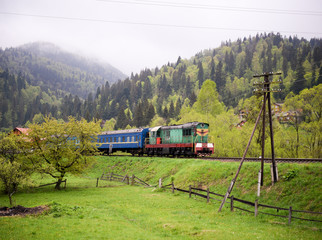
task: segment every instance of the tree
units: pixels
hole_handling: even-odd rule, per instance
[[[216,89],[216,83],[208,79],[203,84],[199,94],[196,102],[194,103],[193,108],[198,112],[206,115],[210,115],[214,116],[220,113],[224,110],[224,105],[218,101],[218,93]]]
[[[287,110],[294,111],[296,115],[292,123],[296,131],[297,135],[297,142],[296,149],[297,155],[300,150],[300,147],[304,148],[303,152],[304,152],[305,156],[311,155],[311,157],[320,158],[322,155],[321,145],[322,141],[321,127],[322,125],[322,84],[321,84],[310,89],[305,89],[301,91],[299,95],[295,95],[292,93],[290,93],[285,102],[285,107]],[[301,146],[299,139],[300,135],[302,140],[301,141]],[[302,121],[299,121],[300,116]]]
[[[133,122],[134,126],[139,127],[141,127],[143,122],[143,113],[142,104],[139,102],[136,107],[134,113]]]
[[[17,192],[19,186],[31,183],[30,182],[30,176],[33,171],[33,167],[26,157],[29,151],[27,151],[29,142],[26,140],[24,135],[18,136],[14,134],[10,134],[3,137],[0,141],[0,181],[2,182],[4,189],[8,196],[9,200],[11,206],[13,206],[13,200],[12,198],[13,194]]]
[[[32,149],[33,147],[32,157],[40,172],[50,175],[57,180],[55,189],[59,189],[62,182],[67,173],[76,174],[82,173],[87,168],[91,165],[92,161],[91,155],[97,151],[96,141],[96,137],[100,130],[99,122],[88,122],[84,119],[77,121],[73,118],[69,117],[68,122],[64,122],[51,118],[46,117],[44,122],[40,125],[36,124],[31,124],[28,136],[32,142]]]
[[[211,59],[210,68],[210,79],[214,81],[215,81],[215,65],[214,58]],[[227,52],[226,53],[227,55]]]
[[[117,117],[117,121],[115,127],[115,129],[123,129],[129,124],[129,120],[128,120],[126,115],[125,114],[123,107],[122,106],[119,110],[118,116]]]
[[[202,62],[199,62],[198,65],[198,74],[197,78],[199,82],[199,87],[200,89],[204,81],[204,72]]]

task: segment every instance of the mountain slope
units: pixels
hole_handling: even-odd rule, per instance
[[[36,43],[27,44],[17,48],[11,48],[3,50],[0,49],[0,68],[4,70],[8,69],[10,73],[18,75],[20,72],[27,77],[29,83],[34,86],[40,86],[43,91],[62,92],[69,93],[84,98],[90,93],[96,91],[97,87],[103,84],[107,81],[111,83],[115,82],[126,77],[122,72],[108,64],[104,64],[69,53],[50,43],[44,43],[38,42]]]

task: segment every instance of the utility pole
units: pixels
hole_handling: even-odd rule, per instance
[[[261,161],[261,185],[263,185],[264,159],[265,134],[265,117],[266,101],[268,101],[268,109],[270,125],[270,129],[272,156],[273,174],[275,183],[277,179],[275,156],[274,147],[273,135],[272,118],[271,109],[270,92],[277,92],[281,90],[276,90],[270,89],[270,84],[277,83],[281,81],[274,82],[269,80],[269,76],[277,75],[281,75],[281,73],[275,73],[269,72],[271,73],[264,73],[260,75],[255,75],[252,77],[264,77],[264,82],[259,82],[254,84],[262,87],[259,89],[255,89],[254,92],[256,94],[263,95],[264,99],[263,104],[258,116],[252,133],[248,143],[245,150],[244,154],[241,160],[240,165],[237,171],[235,176],[232,180],[230,185],[219,208],[218,212],[220,212],[224,204],[232,191],[244,161],[256,129],[260,119],[262,113],[264,112],[263,117],[262,152]]]
[[[270,93],[273,92],[279,92],[282,90],[278,89],[271,89],[270,86],[272,84],[279,83],[282,81],[280,80],[276,81],[276,82],[268,80],[270,76],[278,75],[282,75],[281,74],[280,72],[276,73],[271,72],[267,73],[264,73],[260,75],[255,75],[252,77],[261,78],[259,77],[264,77],[264,82],[259,82],[253,84],[256,86],[262,87],[263,88],[255,89],[254,92],[261,95],[263,94],[264,96],[264,100],[263,104],[264,108],[263,119],[262,143],[261,169],[261,186],[263,186],[263,181],[264,163],[264,159],[265,137],[265,108],[266,100],[268,103],[268,110],[270,129],[271,148],[272,160],[273,176],[274,182],[277,182],[277,168],[275,158],[274,142],[273,129],[272,115],[271,104],[271,97]]]

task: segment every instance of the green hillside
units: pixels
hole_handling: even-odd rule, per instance
[[[29,83],[34,86],[39,86],[41,90],[46,92],[50,91],[54,92],[63,92],[66,94],[78,95],[80,97],[84,98],[90,93],[96,91],[97,87],[103,84],[107,81],[113,83],[120,79],[125,78],[125,75],[115,68],[105,62],[105,64],[76,55],[65,51],[53,44],[44,42],[33,43],[14,48],[0,49],[0,69],[9,71],[12,74],[16,75],[21,74],[27,78]]]
[[[225,194],[239,166],[239,162],[230,162],[208,161],[200,159],[185,159],[151,158],[114,157],[100,157],[94,174],[89,176],[99,175],[103,171],[124,175],[126,174],[130,175],[134,174],[152,185],[157,185],[161,177],[164,185],[166,185],[174,181],[175,186],[189,190],[189,184],[195,187],[204,188],[209,187],[211,191],[221,194]],[[264,173],[264,185],[261,190],[261,196],[258,198],[260,203],[287,208],[291,206],[295,209],[322,212],[321,200],[322,201],[320,192],[322,191],[321,182],[322,164],[301,164],[279,163],[278,168],[279,181],[272,187],[271,181],[270,164],[265,164]],[[255,163],[245,162],[243,166],[232,193],[235,197],[254,202],[257,197],[258,172],[260,169],[260,163]]]
[[[38,216],[14,217],[0,217],[0,239],[69,239],[219,239],[321,239],[321,223],[292,219],[291,225],[287,224],[287,218],[280,218],[260,214],[255,218],[253,213],[248,213],[237,210],[230,212],[230,207],[227,203],[222,212],[218,213],[220,202],[212,200],[207,204],[205,199],[194,196],[190,199],[188,194],[161,190],[136,186],[128,186],[124,183],[120,183],[101,180],[96,188],[96,179],[105,170],[120,174],[133,174],[155,186],[162,177],[164,186],[174,180],[175,186],[186,189],[189,184],[195,187],[210,187],[211,191],[224,194],[232,177],[236,170],[238,163],[224,162],[213,162],[189,159],[145,158],[141,159],[126,157],[98,157],[96,165],[84,176],[67,176],[67,188],[60,191],[54,190],[54,186],[48,186],[41,188],[23,190],[15,195],[16,204],[31,207],[42,205],[49,205],[50,210]],[[294,210],[308,210],[321,212],[321,164],[278,164],[280,181],[271,187],[267,165],[265,169],[265,184],[258,202],[287,208],[291,205]],[[257,178],[256,173],[260,167],[258,163],[245,163],[232,195],[251,201],[255,199]],[[53,181],[48,177],[34,176],[36,184],[43,184]],[[293,212],[293,216],[322,220],[319,215],[303,215]],[[4,194],[0,194],[0,207],[8,204],[8,197]],[[283,211],[277,212],[269,209],[264,211],[280,215],[288,215]]]
[[[94,81],[90,83],[82,81],[72,85],[79,89],[91,91],[84,100],[80,96],[44,87],[47,83],[41,83],[35,88],[29,75],[16,75],[20,65],[25,66],[21,61],[14,64],[14,72],[4,70],[0,80],[1,87],[8,90],[0,93],[2,102],[0,119],[2,130],[9,130],[18,125],[27,125],[28,121],[40,122],[43,115],[50,115],[56,118],[66,120],[71,116],[88,120],[97,119],[105,123],[104,130],[159,126],[197,121],[207,122],[210,126],[210,141],[215,143],[215,156],[241,156],[254,125],[254,121],[259,111],[262,99],[253,95],[253,83],[258,80],[253,75],[264,72],[274,72],[281,71],[281,81],[273,87],[282,91],[273,93],[272,103],[284,103],[282,111],[295,117],[283,125],[273,117],[276,140],[275,149],[278,157],[322,158],[321,140],[322,70],[322,40],[315,38],[308,40],[295,37],[284,37],[277,33],[264,33],[246,38],[223,42],[220,47],[201,51],[189,59],[178,58],[177,62],[167,64],[159,68],[143,70],[122,81],[111,84],[107,82],[101,85]],[[46,70],[67,62],[71,68],[77,66],[78,71],[70,72],[63,68],[59,73],[66,77],[78,73],[80,65],[77,60],[64,60],[63,54],[44,53],[32,45],[31,49],[41,56],[29,63],[48,63],[45,72],[32,68],[38,75],[51,76]],[[261,156],[261,131],[259,127],[249,151],[249,156],[256,157]],[[13,48],[1,52],[4,58],[15,59],[15,54],[21,60],[34,58]],[[70,81],[57,81],[55,76],[52,84],[62,85],[65,91]],[[33,86],[24,92],[29,93],[20,95],[19,89],[23,88],[21,78],[25,79],[26,87]],[[55,55],[58,62],[44,62],[43,57]],[[270,143],[267,137],[265,141],[267,151],[265,156],[269,156]],[[236,127],[242,120],[247,120],[246,124],[241,129]],[[248,113],[244,119],[238,118],[241,111]],[[93,69],[83,64],[82,69]],[[275,76],[272,80],[278,80],[279,76]],[[4,53],[10,53],[8,58]]]

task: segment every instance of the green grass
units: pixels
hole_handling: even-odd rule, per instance
[[[190,159],[148,158],[114,157],[112,158],[104,157],[99,157],[97,166],[100,166],[100,170],[104,169],[109,172],[111,171],[121,174],[134,174],[152,184],[157,184],[159,177],[163,179],[164,184],[169,184],[174,177],[175,186],[187,189],[189,185],[197,187],[203,186],[208,187],[214,192],[225,194],[229,185],[239,166],[239,162],[227,162],[209,161]],[[296,209],[322,212],[322,176],[322,164],[300,164],[278,163],[279,181],[272,187],[271,180],[270,165],[265,163],[264,172],[264,185],[261,189],[261,195],[259,198],[259,202],[287,208],[291,206]],[[245,162],[239,175],[232,194],[237,197],[254,202],[256,198],[258,177],[258,172],[260,168],[260,163]]]
[[[218,214],[219,202],[212,202],[207,204],[204,199],[196,197],[189,198],[187,194],[172,193],[168,191],[162,191],[152,188],[135,187],[113,182],[100,181],[100,187],[96,189],[96,177],[100,176],[103,169],[112,169],[117,173],[133,173],[151,183],[157,183],[158,178],[163,177],[166,183],[173,176],[176,182],[183,187],[191,183],[196,184],[200,181],[214,189],[225,192],[231,179],[231,173],[236,171],[236,163],[217,163],[201,161],[178,159],[137,159],[100,157],[96,164],[86,176],[92,178],[68,177],[67,190],[55,191],[52,186],[20,192],[14,196],[17,204],[27,207],[32,207],[40,205],[50,205],[51,210],[39,216],[15,217],[0,217],[0,239],[322,239],[321,224],[294,220],[291,225],[287,225],[287,219],[259,215],[257,218],[250,214],[237,211],[232,214],[226,205],[222,212]],[[268,191],[261,200],[273,201],[280,189],[300,184],[301,189],[306,183],[298,180],[298,176],[307,172],[314,179],[319,176],[321,168],[317,165],[313,167],[309,165],[298,165],[298,174],[291,179],[282,180]],[[241,175],[243,179],[234,192],[241,195],[245,198],[252,198],[256,193],[252,191],[253,185],[245,181],[252,178],[252,171],[260,167],[255,164],[246,164],[245,172]],[[279,165],[280,171],[286,173],[295,168],[289,165],[284,166]],[[3,193],[0,197],[0,206],[8,205],[7,197]],[[290,201],[293,190],[291,195],[287,195],[283,189],[286,205]],[[37,181],[46,182],[52,182],[50,178],[42,178],[36,177]],[[318,200],[321,188],[316,188],[315,193]],[[296,199],[305,195],[298,191]],[[314,190],[305,190],[309,194],[314,195]],[[317,203],[311,204],[312,208],[318,209]],[[239,189],[244,183],[247,191]],[[219,182],[223,182],[223,186],[219,187]]]

